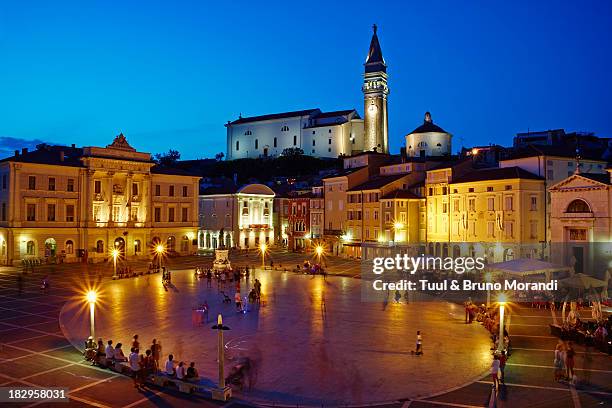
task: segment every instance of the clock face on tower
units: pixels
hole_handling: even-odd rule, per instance
[[[376,105],[372,104],[368,107],[368,112],[371,114],[375,114],[377,111],[378,110]]]

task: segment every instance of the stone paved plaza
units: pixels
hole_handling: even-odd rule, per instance
[[[196,361],[202,375],[215,378],[214,333],[207,327],[192,327],[191,306],[206,298],[211,305],[211,316],[221,310],[232,330],[225,333],[230,357],[242,353],[258,357],[260,371],[255,390],[240,395],[227,406],[276,404],[294,406],[299,402],[313,405],[362,404],[378,400],[391,407],[593,407],[610,406],[612,398],[612,371],[610,356],[577,347],[577,375],[589,384],[574,388],[552,380],[552,351],[557,340],[549,334],[550,311],[513,307],[510,330],[515,350],[506,368],[506,383],[495,396],[486,370],[490,361],[488,336],[481,325],[463,325],[463,308],[442,302],[422,304],[389,304],[385,310],[378,304],[359,303],[358,263],[351,261],[328,258],[330,274],[336,272],[344,276],[329,276],[327,280],[278,271],[257,272],[267,298],[267,304],[242,316],[235,314],[232,306],[219,305],[216,287],[207,290],[205,282],[196,282],[188,267],[201,263],[202,259],[173,259],[174,287],[167,292],[160,286],[159,275],[114,282],[108,280],[109,268],[91,268],[89,276],[73,266],[42,267],[27,275],[23,294],[18,293],[14,268],[0,269],[0,385],[5,386],[64,386],[70,388],[71,403],[57,406],[91,405],[101,407],[220,405],[202,398],[154,388],[144,391],[135,391],[129,378],[85,364],[72,343],[88,330],[87,316],[72,305],[84,281],[97,279],[98,272],[102,272],[102,298],[96,317],[98,335],[128,344],[133,332],[138,332],[144,345],[154,336],[162,340],[164,354],[172,350],[180,359]],[[410,355],[417,327],[423,330],[426,354],[421,358]],[[275,264],[297,264],[305,255],[274,253]],[[40,278],[47,273],[51,276],[51,290],[46,294],[39,292]],[[251,257],[235,256],[236,262],[258,263]]]

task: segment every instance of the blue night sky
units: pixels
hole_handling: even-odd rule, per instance
[[[247,116],[318,107],[324,110],[355,108],[363,114],[361,86],[364,59],[368,49],[372,23],[376,23],[389,74],[389,116],[391,152],[397,153],[404,142],[404,135],[422,123],[424,111],[431,110],[434,122],[454,134],[454,152],[462,145],[497,143],[510,145],[515,132],[556,128],[591,132],[612,138],[612,116],[610,100],[612,88],[612,2],[513,1],[509,2],[473,1],[350,1],[301,2],[201,1],[91,2],[2,2],[0,13],[0,156],[20,147],[41,142],[105,146],[121,130],[135,148],[153,153],[175,148],[186,158],[210,157],[226,148],[224,123],[241,115]]]

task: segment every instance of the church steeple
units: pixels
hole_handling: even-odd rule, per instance
[[[382,153],[388,153],[388,129],[387,106],[387,97],[389,93],[387,82],[386,64],[383,57],[377,34],[377,26],[373,25],[373,33],[367,58],[365,63],[364,82],[362,88],[364,96],[364,151],[376,151]]]
[[[373,26],[373,33],[369,49],[368,55],[366,59],[365,68],[365,72],[386,72],[386,64],[383,57],[381,47],[378,39],[377,32],[377,27],[375,23]]]

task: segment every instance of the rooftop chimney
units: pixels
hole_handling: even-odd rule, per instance
[[[22,148],[22,153],[24,156],[27,152],[28,154],[28,148]]]
[[[76,146],[73,142],[73,144],[71,144],[71,146],[73,149],[77,147]]]
[[[15,157],[18,157],[19,155],[19,150],[15,150]]]
[[[63,162],[64,160],[64,151],[60,151],[60,161]]]

